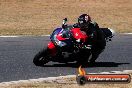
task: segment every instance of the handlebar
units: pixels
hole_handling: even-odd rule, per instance
[[[67,25],[66,24],[67,20],[68,22],[67,18],[64,18],[62,24],[62,28],[65,29]]]

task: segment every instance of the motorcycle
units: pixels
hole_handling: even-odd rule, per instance
[[[49,61],[63,63],[75,62],[80,64],[87,63],[91,55],[91,51],[92,47],[91,45],[86,43],[89,39],[89,36],[85,33],[80,30],[80,28],[73,28],[72,25],[68,25],[66,24],[67,20],[67,18],[65,18],[64,20],[63,18],[63,23],[61,28],[56,28],[53,32],[50,37],[50,41],[47,46],[48,47],[46,47],[36,54],[33,60],[33,63],[37,66],[42,66],[49,62]],[[107,29],[107,30],[103,31],[105,35],[106,40],[110,40],[113,36],[111,31],[109,30],[111,29]]]

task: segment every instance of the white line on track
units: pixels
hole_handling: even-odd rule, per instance
[[[23,35],[18,36],[20,35],[16,36],[0,36],[0,38],[4,38],[13,37],[11,38],[16,37],[26,37],[26,35],[24,36],[25,35],[21,36]],[[126,34],[131,35],[132,33],[120,33],[122,34]],[[42,36],[51,36],[49,35],[39,35]],[[32,37],[34,37],[33,35]],[[28,37],[28,36],[27,35],[27,37]]]
[[[19,36],[0,36],[1,37],[5,38],[8,37],[21,37]]]
[[[120,33],[123,34],[128,34],[128,35],[132,34],[132,33]]]

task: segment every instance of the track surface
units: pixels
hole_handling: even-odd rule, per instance
[[[49,40],[49,37],[33,37],[29,36],[31,37],[22,37],[8,38],[10,37],[4,38],[0,37],[0,82],[12,81],[21,80],[32,79],[46,77],[50,77],[64,75],[70,75],[77,74],[77,68],[75,64],[69,64],[67,65],[53,62],[49,62],[45,67],[41,67],[35,66],[32,62],[34,55],[45,46],[46,46]],[[86,73],[97,72],[118,71],[127,70],[132,70],[132,35],[118,35],[114,37],[112,42],[108,42],[105,50],[100,56],[97,61],[97,62],[94,66],[90,65],[85,66],[85,70],[88,72]]]

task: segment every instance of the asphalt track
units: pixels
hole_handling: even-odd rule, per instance
[[[27,37],[0,37],[0,82],[14,81],[19,80],[33,79],[38,78],[49,77],[65,75],[75,75],[78,73],[76,64],[71,63],[73,64],[62,64],[54,62],[50,62],[44,67],[35,66],[32,62],[34,55],[40,50],[47,45],[48,41],[49,41],[49,37],[44,36],[38,37],[31,36]],[[88,64],[88,65],[84,67],[87,73],[101,72],[118,71],[128,70],[132,70],[132,35],[129,35],[126,34],[122,35],[118,35],[114,37],[112,42],[108,42],[105,50],[100,56],[97,61],[97,62],[94,66]]]

